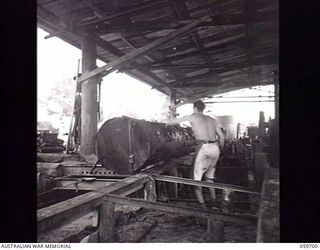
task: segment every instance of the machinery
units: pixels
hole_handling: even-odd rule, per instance
[[[125,117],[118,117],[106,121],[100,129],[98,133],[98,157],[103,167],[107,169],[113,170],[121,174],[130,174],[139,171],[145,167],[160,161],[166,160],[170,158],[184,155],[193,151],[194,139],[190,128],[182,128],[178,126],[174,126],[166,127],[164,123],[151,122]]]

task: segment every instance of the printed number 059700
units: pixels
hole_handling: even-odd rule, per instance
[[[318,244],[300,244],[300,248],[318,248]]]

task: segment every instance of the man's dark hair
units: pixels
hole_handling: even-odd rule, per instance
[[[200,101],[197,101],[193,103],[193,107],[197,108],[198,111],[202,112],[205,108],[205,104],[203,102],[199,100]]]

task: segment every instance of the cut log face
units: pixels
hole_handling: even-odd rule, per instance
[[[164,123],[149,122],[126,117],[112,118],[103,124],[98,133],[98,157],[105,168],[110,169],[122,174],[132,173],[148,165],[167,159],[184,155],[189,153],[193,150],[194,140],[192,133],[191,128],[182,128],[177,126],[173,127],[166,127]]]

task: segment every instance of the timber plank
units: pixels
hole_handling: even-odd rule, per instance
[[[37,212],[37,223],[38,233],[44,232],[61,226],[67,224],[76,219],[81,217],[90,212],[103,203],[103,197],[107,194],[113,192],[118,195],[128,194],[137,191],[133,188],[137,187],[141,187],[149,180],[147,176],[139,174],[134,176],[126,178],[123,181],[114,183],[104,188],[93,191],[76,197],[53,205],[39,210]]]
[[[212,210],[174,205],[166,203],[148,201],[140,199],[118,196],[111,194],[106,194],[106,200],[119,204],[130,205],[134,206],[143,207],[147,209],[153,209],[166,212],[175,213],[183,215],[193,216],[200,217],[208,219],[218,220],[235,223],[241,224],[252,225],[256,225],[257,221],[257,216],[249,214],[233,214],[221,212],[213,212]]]
[[[195,186],[205,187],[212,188],[221,189],[225,189],[227,190],[241,192],[253,194],[260,195],[260,193],[245,187],[227,184],[216,183],[212,183],[201,181],[195,181],[195,180],[178,177],[169,176],[163,175],[152,175],[152,177],[159,181],[161,181],[177,183]]]

